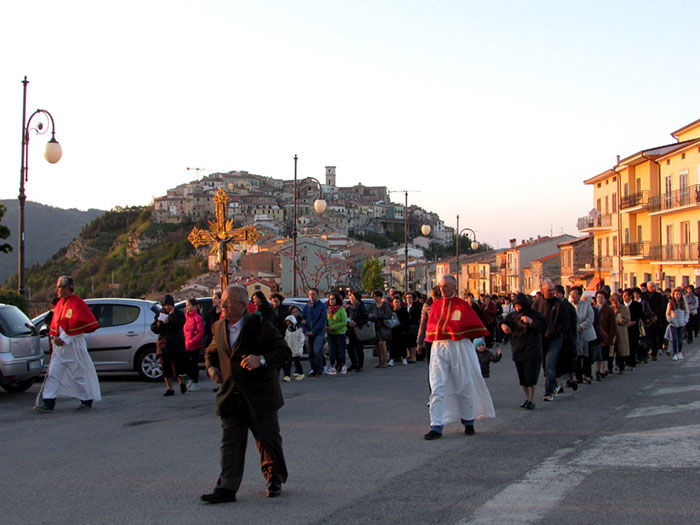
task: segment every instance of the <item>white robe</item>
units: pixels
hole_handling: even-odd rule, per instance
[[[429,369],[429,376],[431,388],[430,403],[431,426],[442,425],[463,419],[467,421],[487,417],[496,417],[490,394],[482,376],[477,354],[470,339],[463,339],[459,341],[442,340],[432,341]]]
[[[87,348],[85,334],[69,336],[61,328],[59,338],[65,343],[61,346],[54,345],[49,368],[43,387],[42,394],[43,399],[54,399],[58,397],[76,398],[82,401],[92,400],[97,401],[101,400],[101,393],[99,383],[94,365],[88,353]]]

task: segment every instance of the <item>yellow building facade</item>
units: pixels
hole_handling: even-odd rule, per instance
[[[666,288],[690,284],[700,285],[700,119],[672,133],[677,142],[641,151],[618,161],[614,167],[583,182],[594,188],[594,209],[586,216],[578,220],[579,231],[594,233],[594,266],[602,281],[613,289],[638,286],[644,282],[653,281]]]

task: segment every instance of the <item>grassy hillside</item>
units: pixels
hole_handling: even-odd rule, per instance
[[[46,262],[32,266],[27,270],[26,283],[33,300],[44,300],[53,295],[57,277],[66,274],[71,275],[76,281],[76,292],[82,297],[143,297],[151,291],[174,291],[191,278],[206,270],[206,261],[201,257],[197,257],[187,238],[193,224],[156,224],[150,221],[151,207],[134,207],[117,212],[108,212],[86,225],[76,240],[66,247],[62,248]],[[16,275],[5,286],[10,289],[16,289]]]

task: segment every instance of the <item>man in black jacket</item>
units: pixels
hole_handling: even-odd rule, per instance
[[[647,328],[647,339],[651,352],[653,361],[657,361],[657,353],[663,346],[663,339],[667,324],[666,317],[666,313],[667,301],[664,294],[660,293],[653,282],[647,282],[648,294],[648,299],[649,305],[652,311],[653,315]]]
[[[543,366],[545,374],[545,394],[542,401],[553,401],[557,387],[557,365],[564,336],[569,326],[570,320],[568,312],[561,301],[556,297],[554,285],[551,280],[546,279],[541,286],[542,296],[535,301],[532,307],[546,318],[546,328],[543,339]]]
[[[216,412],[221,418],[223,432],[221,452],[221,472],[213,492],[201,496],[202,502],[219,503],[235,501],[235,495],[242,480],[248,429],[252,431],[260,456],[261,469],[267,481],[267,497],[275,497],[281,495],[281,484],[287,480],[287,470],[283,452],[277,412],[284,402],[279,383],[278,370],[291,356],[291,352],[278,330],[260,315],[248,312],[248,296],[245,287],[230,284],[222,293],[222,310],[223,318],[214,325],[214,338],[205,353],[208,376],[220,386],[216,398]]]

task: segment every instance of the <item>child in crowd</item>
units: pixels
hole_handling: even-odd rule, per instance
[[[499,347],[496,355],[487,349],[484,339],[479,338],[474,340],[474,346],[477,352],[483,378],[490,378],[490,363],[493,362],[495,363],[501,360],[502,356],[502,351]]]
[[[299,325],[297,316],[293,315],[296,311],[298,314],[298,309],[292,306],[292,315],[288,315],[285,319],[286,329],[284,338],[292,353],[292,357],[283,366],[284,373],[283,380],[285,382],[291,381],[291,365],[293,360],[295,367],[295,372],[294,376],[295,380],[300,381],[304,379],[303,369],[301,363],[301,357],[303,352],[305,337],[302,329]]]

